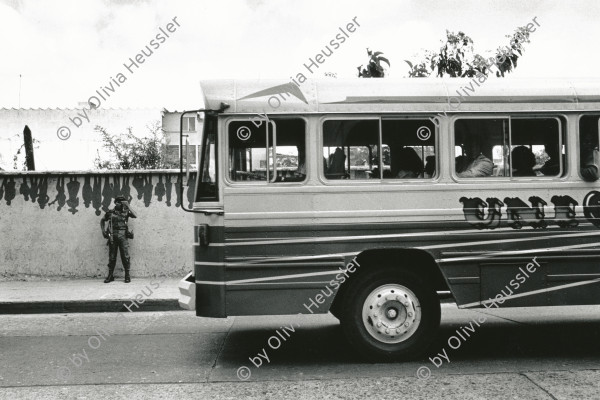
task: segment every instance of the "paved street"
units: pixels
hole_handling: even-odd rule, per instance
[[[299,399],[322,398],[401,398],[405,399],[460,398],[545,399],[598,398],[600,375],[598,370],[600,326],[600,307],[537,308],[528,310],[460,311],[453,305],[444,305],[442,330],[436,348],[448,358],[438,369],[428,360],[394,364],[370,364],[359,362],[345,346],[337,320],[331,316],[240,317],[224,319],[197,318],[192,312],[157,312],[15,315],[0,315],[0,398],[87,398],[131,399],[154,398],[290,398]],[[459,345],[447,339],[474,320],[484,321]],[[418,379],[415,374],[421,366],[431,368],[431,377]],[[257,368],[248,357],[254,357]],[[238,379],[238,372],[247,380]]]

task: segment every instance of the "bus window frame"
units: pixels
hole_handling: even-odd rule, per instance
[[[223,183],[228,186],[238,187],[243,186],[259,187],[302,186],[308,183],[310,176],[309,137],[309,133],[310,127],[306,115],[267,115],[270,121],[277,119],[295,119],[304,121],[304,127],[305,161],[306,174],[304,180],[295,182],[287,181],[276,182],[262,181],[235,181],[230,178],[229,163],[229,127],[232,122],[245,122],[254,123],[252,118],[256,118],[256,114],[244,116],[237,114],[226,116],[224,121],[223,138],[223,154],[224,164]],[[267,164],[266,168],[268,169],[268,151],[267,154]],[[261,122],[266,122],[263,118]]]
[[[436,114],[401,115],[403,114],[329,114],[321,116],[317,121],[318,128],[317,130],[318,138],[319,158],[322,160],[324,156],[324,123],[329,120],[377,120],[379,125],[378,140],[378,146],[380,154],[379,168],[381,172],[381,177],[369,179],[326,179],[322,161],[318,163],[319,181],[325,185],[335,186],[358,185],[370,185],[381,184],[385,185],[408,184],[430,184],[440,179],[440,155],[439,151],[440,137],[440,125],[433,123],[435,130],[434,146],[436,151],[436,174],[430,178],[387,179],[383,179],[383,159],[382,154],[383,144],[382,140],[383,130],[383,120],[426,120],[430,121]]]
[[[545,117],[537,114],[534,116],[519,116],[511,117],[511,124],[509,132],[510,136],[510,141],[511,151],[509,157],[510,159],[512,152],[512,119],[554,119],[558,122],[559,144],[559,150],[562,156],[563,136],[562,138],[563,129],[562,122],[559,117],[555,116],[551,116]],[[546,178],[551,179],[555,178],[559,178],[565,175],[565,167],[564,158],[565,160],[567,155],[566,144],[565,147],[565,158],[561,157],[559,161],[560,165],[559,174],[554,176],[546,176],[524,177],[512,177],[512,166],[511,169],[510,176],[511,180],[527,180],[525,181],[537,180]]]
[[[510,130],[511,126],[510,121],[510,115],[506,114],[499,114],[495,115],[491,114],[482,115],[460,114],[462,115],[452,116],[449,120],[449,127],[450,143],[449,147],[451,174],[451,178],[458,183],[488,182],[495,181],[503,181],[505,182],[510,180],[510,176],[495,176],[493,175],[485,177],[473,177],[469,178],[463,177],[459,177],[456,171],[455,159],[457,156],[455,152],[456,145],[456,123],[458,120],[489,119],[504,119],[508,120],[509,134],[509,147],[510,145]]]
[[[529,183],[539,181],[559,181],[568,179],[568,171],[566,167],[567,162],[563,162],[562,157],[560,163],[561,163],[560,174],[555,176],[515,177],[512,176],[512,167],[511,167],[509,176],[493,176],[468,178],[458,177],[454,164],[456,143],[455,139],[456,133],[455,126],[457,120],[464,119],[508,119],[509,137],[508,143],[510,150],[508,157],[510,161],[510,152],[512,152],[512,119],[555,119],[558,121],[559,135],[559,146],[565,145],[565,160],[568,160],[569,155],[568,142],[568,133],[566,129],[567,123],[564,124],[565,129],[564,134],[566,140],[563,141],[563,126],[561,118],[568,122],[567,116],[563,114],[556,114],[546,115],[538,113],[531,114],[527,113],[521,114],[506,114],[504,113],[495,115],[487,114],[464,114],[452,116],[449,120],[449,127],[450,143],[449,147],[450,155],[450,159],[452,164],[451,171],[451,177],[454,182],[459,183],[505,182],[525,182]]]
[[[600,114],[592,112],[593,113],[582,113],[578,115],[576,122],[577,126],[576,132],[576,151],[577,155],[576,158],[577,164],[576,162],[577,175],[580,181],[587,183],[596,183],[599,181],[591,182],[584,179],[581,173],[581,129],[580,131],[581,125],[581,119],[586,116],[590,116],[598,118],[598,133],[599,147],[600,145]]]
[[[429,178],[408,178],[404,179],[400,178],[392,178],[380,179],[384,184],[407,183],[411,183],[422,182],[429,183],[438,181],[441,176],[440,171],[441,165],[440,138],[440,124],[432,121],[432,118],[437,117],[439,122],[439,117],[434,114],[430,115],[417,115],[381,115],[380,131],[381,141],[383,136],[383,120],[426,120],[432,122],[434,126],[434,139],[435,161],[435,174]],[[422,160],[424,167],[426,163],[426,160]]]
[[[340,182],[346,183],[347,182],[358,182],[362,183],[373,184],[381,181],[381,178],[375,179],[329,179],[325,177],[325,172],[322,160],[325,156],[324,149],[324,123],[327,121],[335,121],[339,120],[343,121],[364,120],[378,121],[378,148],[381,149],[381,115],[363,114],[351,114],[337,115],[327,114],[318,119],[318,128],[317,132],[318,136],[318,155],[320,160],[318,168],[319,172],[319,180],[325,184],[330,184]],[[382,163],[381,156],[379,165],[381,169]],[[348,161],[350,158],[348,154]]]
[[[198,151],[198,165],[196,171],[196,181],[194,193],[194,199],[193,204],[201,204],[208,203],[212,205],[215,204],[220,204],[222,201],[222,190],[220,178],[221,174],[219,169],[220,167],[220,149],[219,145],[220,141],[219,132],[220,120],[219,115],[212,116],[205,114],[204,119],[202,123],[201,138]],[[208,126],[207,122],[209,118],[213,118],[215,140],[214,146],[215,146],[214,154],[215,162],[215,182],[217,185],[216,198],[210,199],[199,199],[200,185],[200,179],[201,179],[206,155],[205,152],[205,145],[208,138]]]

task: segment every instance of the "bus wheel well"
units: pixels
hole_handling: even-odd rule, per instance
[[[348,282],[354,279],[359,279],[363,272],[375,268],[383,268],[394,267],[404,269],[412,272],[416,275],[422,277],[427,281],[432,283],[435,291],[449,291],[449,288],[437,264],[431,254],[423,250],[415,249],[371,249],[363,252],[357,255],[356,259],[361,268],[357,272],[351,275],[348,280],[341,285],[335,297],[330,310],[333,315],[337,317],[340,305],[344,302],[342,300],[348,287]]]

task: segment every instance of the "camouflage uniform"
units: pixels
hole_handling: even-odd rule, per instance
[[[115,208],[108,211],[104,216],[101,222],[101,226],[104,234],[104,223],[110,221],[112,229],[112,240],[108,241],[109,249],[109,261],[108,266],[109,270],[109,274],[105,281],[106,284],[114,279],[113,274],[116,264],[117,252],[120,251],[120,255],[125,273],[125,283],[130,282],[130,260],[127,233],[127,222],[129,217],[136,218],[136,215],[128,208],[124,208],[121,202],[125,201],[124,196],[119,196],[114,200],[117,205]]]

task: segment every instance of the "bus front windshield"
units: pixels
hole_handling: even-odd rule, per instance
[[[199,168],[199,172],[198,187],[196,199],[197,202],[218,201],[218,181],[216,165],[217,165],[217,116],[207,114],[205,118],[203,133],[203,138],[201,152],[201,158]]]

